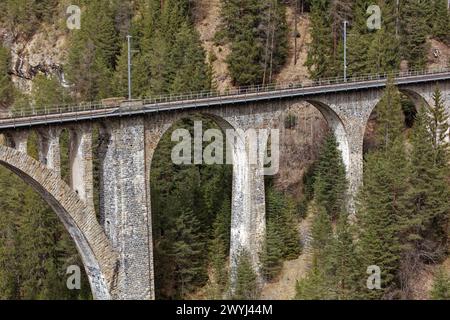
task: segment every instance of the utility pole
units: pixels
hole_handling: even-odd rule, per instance
[[[128,52],[128,100],[130,100],[132,99],[131,88],[131,40],[132,36],[128,35],[127,34]]]
[[[298,22],[298,9],[299,11],[298,4],[298,0],[295,0],[294,19],[294,65],[298,64],[297,63],[297,44],[298,30],[297,26]]]
[[[348,21],[344,21],[344,82],[347,82],[347,29]]]
[[[396,35],[397,39],[399,35],[399,24],[400,8],[400,0],[397,0],[396,5]],[[450,4],[450,0],[448,0],[449,2]]]

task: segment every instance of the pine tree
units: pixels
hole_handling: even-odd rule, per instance
[[[199,232],[200,226],[198,221],[190,209],[187,209],[176,219],[172,239],[175,241],[172,245],[172,255],[175,266],[175,276],[179,285],[178,291],[181,297],[186,297],[186,295],[192,291],[196,284],[205,280],[201,276],[205,274],[204,269],[203,253],[205,249],[201,238],[202,236]]]
[[[0,45],[0,109],[5,109],[10,106],[13,100],[13,87],[10,75],[9,76],[10,60],[10,55],[9,50]]]
[[[444,0],[434,0],[432,6],[432,10],[431,29],[433,37],[448,44],[450,41],[450,15],[448,9],[448,2]]]
[[[395,72],[399,69],[400,60],[399,51],[399,46],[398,41],[393,32],[387,29],[384,25],[381,30],[376,31],[373,36],[367,52],[367,59],[366,64],[367,68],[365,70],[366,74],[379,74]]]
[[[39,21],[47,21],[51,22],[54,17],[55,12],[59,2],[59,0],[34,0],[33,9],[34,13]]]
[[[315,175],[314,193],[317,204],[324,207],[332,219],[338,218],[340,212],[344,209],[346,197],[346,184],[345,169],[341,154],[334,134],[330,133],[326,138],[319,157]]]
[[[21,217],[19,233],[21,238],[21,251],[24,257],[21,267],[23,280],[22,289],[23,299],[31,299],[46,298],[41,295],[45,289],[43,281],[51,276],[50,273],[55,271],[54,250],[55,245],[54,238],[54,232],[58,223],[56,215],[52,212],[50,212],[34,192],[28,187],[24,195],[26,200],[24,208],[25,211]],[[50,287],[56,284],[53,282]]]
[[[227,60],[231,76],[235,85],[253,85],[272,82],[275,74],[283,65],[287,56],[287,29],[284,4],[277,0],[266,0],[262,1],[252,0],[237,1],[235,0],[227,1],[223,0],[221,9],[222,17],[222,27],[217,37],[222,36],[226,42],[231,43],[231,52]]]
[[[20,288],[21,284],[20,269],[22,255],[20,253],[20,239],[17,231],[18,227],[16,221],[16,216],[21,204],[23,200],[23,191],[14,186],[20,185],[19,178],[0,166],[0,189],[2,196],[2,201],[0,201],[0,211],[1,215],[0,224],[0,299],[4,300],[15,299],[20,299]]]
[[[356,0],[352,7],[353,15],[351,28],[348,33],[348,74],[351,76],[356,76],[362,74],[367,74],[368,66],[368,52],[367,48],[369,48],[373,38],[374,32],[370,32],[367,27],[367,18],[366,13],[368,6],[372,4],[369,0]]]
[[[450,300],[450,277],[445,271],[442,267],[436,272],[434,279],[433,286],[431,292],[431,298],[434,300]]]
[[[68,96],[61,85],[56,77],[48,77],[42,74],[39,74],[34,78],[33,82],[32,97],[34,101],[35,109],[41,110],[46,107],[48,108],[56,105],[60,105],[69,101]]]
[[[450,211],[450,189],[446,180],[448,169],[447,165],[439,159],[439,164],[436,163],[436,154],[434,148],[433,139],[434,135],[427,125],[432,124],[434,125],[434,121],[422,110],[420,110],[417,117],[411,142],[412,146],[411,157],[410,180],[411,188],[407,195],[407,210],[408,214],[405,218],[404,225],[409,231],[407,238],[409,243],[409,250],[416,250],[415,255],[420,251],[422,255],[429,256],[434,256],[439,253],[434,251],[447,242],[447,236],[446,227],[448,220],[448,215]],[[437,148],[441,149],[441,145]]]
[[[229,220],[230,211],[229,204],[225,201],[224,205],[221,210],[217,215],[213,225],[213,231],[212,238],[209,245],[209,259],[213,273],[213,279],[210,279],[210,283],[213,289],[212,296],[217,299],[221,299],[225,291],[228,279],[227,280],[228,273],[226,267],[226,260],[228,256],[230,239],[229,240],[230,229]]]
[[[362,267],[360,271],[361,275],[360,279],[365,280],[365,272],[367,267],[375,265],[381,268],[382,290],[365,290],[365,282],[361,281],[361,298],[379,299],[388,291],[393,289],[399,267],[400,251],[400,242],[397,228],[402,208],[398,208],[396,199],[403,195],[396,190],[398,186],[402,190],[403,180],[399,186],[398,181],[393,181],[396,174],[401,172],[395,172],[391,161],[382,154],[373,154],[367,157],[365,166],[364,185],[361,190],[360,197],[360,205],[358,209],[359,245],[359,250],[358,254],[361,260]]]
[[[400,93],[394,84],[392,79],[389,79],[387,83],[385,91],[382,98],[376,107],[376,111],[378,126],[376,133],[376,136],[379,148],[387,150],[395,143],[396,139],[400,137],[403,130],[404,124]]]
[[[205,61],[206,59],[205,52],[201,45],[197,32],[190,27],[187,23],[183,23],[179,31],[176,36],[175,41],[170,54],[171,55],[170,60],[173,65],[169,68],[174,70],[174,78],[171,80],[172,84],[170,91],[173,92],[193,92],[205,90],[209,90],[211,87],[211,75]]]
[[[274,221],[268,220],[266,228],[266,237],[263,248],[261,259],[263,274],[266,280],[271,281],[274,277],[278,275],[282,268],[283,248],[283,244],[281,235],[279,233]]]
[[[302,250],[300,241],[299,232],[297,227],[296,210],[296,206],[294,200],[290,197],[286,197],[285,203],[285,207],[282,213],[282,226],[281,230],[282,240],[284,244],[283,249],[283,257],[288,260],[297,259],[300,254]]]
[[[128,93],[128,46],[127,42],[122,42],[120,53],[117,62],[116,69],[113,75],[112,84],[112,89],[115,96],[120,97],[127,97]],[[138,92],[135,85],[132,85],[132,97],[139,97]],[[136,71],[132,69],[132,79],[135,80]]]
[[[249,254],[245,251],[240,253],[238,260],[237,272],[236,285],[235,291],[233,295],[233,300],[254,300],[258,299],[259,293],[259,287],[257,281],[257,276],[254,271],[250,261]]]
[[[450,145],[447,140],[449,133],[450,126],[448,120],[449,120],[449,116],[444,104],[444,98],[438,86],[433,93],[433,100],[434,104],[431,108],[426,105],[429,120],[428,129],[431,134],[431,143],[433,147],[434,153],[434,164],[446,167],[448,166],[450,153]]]
[[[91,101],[107,97],[111,95],[111,83],[112,73],[116,65],[116,57],[119,53],[120,49],[118,45],[117,33],[114,22],[114,10],[109,0],[97,0],[89,2],[82,16],[81,30],[76,30],[70,40],[70,48],[68,56],[67,71],[67,77],[72,86],[78,100],[89,100]]]
[[[336,296],[336,299],[343,300],[354,299],[356,295],[358,284],[358,261],[356,255],[356,247],[354,242],[348,215],[346,214],[341,214],[337,225],[336,232],[332,242],[328,259],[330,264],[329,268],[330,276]]]
[[[158,0],[148,0],[138,4],[140,16],[136,17],[135,27],[132,28],[134,49],[139,52],[133,55],[133,64],[140,68],[132,68],[133,86],[133,96],[140,97],[174,93],[186,93],[192,91],[210,90],[211,84],[211,73],[206,61],[206,55],[199,39],[199,35],[192,24],[190,8],[188,2],[180,0],[169,0],[162,2]],[[127,77],[127,51],[124,44],[121,51],[114,77],[114,90],[117,95],[123,95]]]
[[[363,185],[358,196],[357,222],[358,232],[358,255],[361,265],[359,272],[361,273],[360,298],[379,299],[395,289],[398,279],[398,272],[400,265],[401,248],[400,233],[400,225],[405,213],[404,208],[405,204],[404,197],[408,190],[409,167],[408,165],[402,132],[403,123],[400,94],[390,80],[383,96],[377,107],[378,125],[376,135],[381,148],[367,155],[364,168]],[[381,268],[382,290],[368,290],[365,283],[367,267],[375,265]]]
[[[424,68],[426,63],[426,57],[428,49],[427,40],[427,36],[429,29],[426,12],[429,7],[429,3],[417,0],[403,0],[400,10],[401,24],[401,45],[403,58],[409,62],[409,68],[413,70],[419,70]]]
[[[312,247],[316,255],[322,257],[324,252],[329,246],[331,243],[333,235],[331,220],[324,207],[318,206],[314,204],[313,206],[313,210],[315,214],[312,226]]]
[[[300,300],[330,300],[335,298],[335,297],[330,289],[330,284],[326,274],[324,274],[324,270],[316,257],[314,257],[312,267],[307,276],[296,283],[296,294],[295,299]]]
[[[309,45],[308,55],[306,63],[310,74],[313,79],[324,78],[336,76],[333,72],[332,60],[333,53],[331,44],[333,43],[332,35],[330,31],[331,28],[329,20],[326,14],[323,13],[329,13],[329,2],[321,0],[311,0],[311,12],[310,16],[311,24],[311,37],[312,41]]]
[[[267,226],[267,240],[264,255],[276,255],[280,254],[280,259],[275,259],[281,267],[281,258],[286,259],[296,259],[300,253],[301,249],[299,237],[299,233],[296,226],[295,211],[295,205],[292,199],[270,186],[267,190],[266,198]],[[278,245],[281,240],[282,246]],[[273,277],[276,273],[271,273]]]

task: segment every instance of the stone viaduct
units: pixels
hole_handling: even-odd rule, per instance
[[[191,95],[182,99],[125,102],[113,107],[68,108],[55,112],[49,109],[32,115],[14,116],[0,120],[0,134],[3,142],[0,146],[0,163],[19,176],[39,193],[55,211],[72,237],[82,258],[94,297],[98,299],[154,299],[152,220],[149,176],[153,154],[163,134],[179,119],[198,113],[211,118],[223,129],[277,129],[283,122],[282,113],[296,102],[307,101],[320,111],[337,137],[346,167],[349,184],[349,209],[354,210],[352,197],[362,183],[363,159],[363,138],[368,119],[381,97],[387,79],[372,78],[359,81],[331,84],[326,82],[316,86],[290,86],[268,90],[249,90],[221,96],[206,94]],[[240,139],[233,147],[232,209],[230,262],[232,281],[235,276],[237,254],[244,248],[250,253],[255,270],[259,272],[259,254],[265,234],[265,197],[262,164],[249,164],[248,146]],[[395,80],[400,90],[409,96],[419,108],[422,103],[432,104],[432,94],[436,86],[440,87],[448,110],[450,111],[450,71],[430,74],[402,76]],[[92,138],[94,124],[99,129],[101,140],[100,155],[100,211],[97,215],[94,209],[94,192]],[[60,133],[66,129],[70,132],[70,184],[65,183],[61,178],[60,159]],[[27,138],[31,130],[39,136],[39,162],[27,154]]]

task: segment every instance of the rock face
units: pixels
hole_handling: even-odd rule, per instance
[[[0,27],[0,41],[5,46],[11,49],[11,62],[12,68],[11,72],[13,81],[20,90],[24,92],[30,92],[32,88],[32,79],[40,72],[46,74],[52,74],[58,76],[62,81],[63,77],[62,66],[66,56],[66,45],[67,35],[66,30],[57,28],[58,25],[44,26],[27,40],[22,36],[13,37],[15,36],[6,29]]]

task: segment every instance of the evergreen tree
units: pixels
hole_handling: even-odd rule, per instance
[[[434,152],[434,164],[440,166],[447,167],[449,162],[450,145],[448,141],[449,130],[450,128],[448,120],[449,120],[449,116],[444,104],[444,98],[438,86],[433,93],[433,99],[434,105],[430,108],[426,105],[429,120],[428,129],[431,134],[431,142]]]
[[[63,104],[68,101],[68,97],[63,88],[56,77],[48,77],[42,74],[39,74],[34,78],[33,83],[32,96],[34,101],[35,109],[41,110],[45,107],[50,107]]]
[[[378,299],[394,287],[400,258],[400,242],[397,228],[402,208],[397,199],[403,197],[405,176],[399,168],[384,154],[371,154],[366,160],[363,186],[360,195],[360,205],[358,209],[359,245],[359,250],[358,254],[361,260],[361,279],[366,279],[365,272],[368,266],[376,265],[381,268],[382,290],[365,290],[365,282],[361,282],[361,297],[374,299]],[[401,147],[397,147],[396,151],[401,152]],[[401,163],[405,166],[405,160]]]
[[[294,201],[291,197],[286,197],[285,202],[285,207],[283,211],[281,216],[282,224],[280,231],[282,236],[282,240],[284,244],[283,249],[283,257],[288,260],[297,259],[300,254],[302,250],[300,242],[299,231],[297,227],[296,209],[296,205]]]
[[[448,9],[448,1],[442,0],[434,0],[432,4],[432,10],[431,29],[433,37],[448,44],[450,41],[450,15]]]
[[[228,273],[226,267],[226,260],[228,256],[230,239],[229,240],[230,228],[230,211],[229,203],[225,200],[224,205],[218,215],[217,215],[213,225],[213,234],[209,246],[210,263],[212,268],[213,278],[209,280],[213,290],[212,297],[216,299],[221,299],[225,291],[228,279],[227,280]]]
[[[259,287],[257,281],[257,276],[254,271],[250,259],[249,254],[244,251],[240,253],[238,260],[237,273],[236,286],[234,294],[232,299],[239,300],[254,300],[258,299],[259,293]]]
[[[191,211],[188,209],[183,212],[175,221],[175,228],[173,231],[173,238],[175,242],[173,244],[172,254],[175,267],[175,276],[180,286],[179,291],[181,297],[186,297],[186,295],[192,291],[198,281],[202,281],[201,276],[206,273],[202,270],[204,267],[203,254],[204,248],[201,234],[199,232],[200,226],[198,221]]]
[[[428,48],[427,41],[427,35],[429,31],[427,11],[430,3],[418,0],[406,0],[402,2],[400,9],[401,25],[401,45],[403,58],[409,62],[409,68],[413,70],[420,70],[425,67]]]
[[[356,294],[358,287],[358,261],[356,255],[356,247],[354,242],[348,215],[344,214],[341,214],[337,226],[335,235],[330,250],[328,259],[330,264],[329,269],[330,274],[329,276],[332,282],[335,294],[336,294],[336,299],[345,300],[356,298]]]
[[[404,250],[409,259],[405,259],[405,264],[413,263],[409,260],[415,259],[414,265],[424,257],[432,257],[437,258],[444,253],[438,252],[447,242],[447,233],[446,226],[448,222],[448,215],[450,211],[450,189],[446,180],[448,165],[436,164],[436,157],[433,142],[433,134],[426,125],[434,122],[427,120],[427,114],[422,110],[420,110],[417,117],[411,142],[412,146],[411,156],[410,177],[410,183],[411,187],[406,196],[406,209],[403,224],[406,234],[402,237],[405,239]]]
[[[300,300],[327,300],[332,298],[328,289],[326,285],[326,281],[325,276],[315,260],[311,270],[307,275],[307,276],[296,283],[296,294],[295,299]]]
[[[283,245],[282,238],[279,233],[274,221],[269,220],[267,223],[266,232],[266,237],[261,257],[262,268],[264,276],[268,281],[272,280],[276,276],[278,275],[282,268],[283,249]]]
[[[434,278],[433,286],[431,292],[431,298],[434,300],[450,300],[450,278],[443,268],[440,268],[437,272]]]
[[[396,139],[400,137],[403,130],[404,124],[400,92],[398,90],[395,86],[392,79],[389,79],[387,83],[384,95],[377,105],[376,110],[378,125],[376,136],[379,148],[387,150],[396,142]]]
[[[315,174],[314,193],[317,204],[324,207],[329,215],[334,219],[338,217],[341,211],[344,209],[346,197],[346,190],[347,186],[345,174],[345,169],[341,154],[334,134],[330,133],[325,140],[318,161]]]
[[[192,91],[210,90],[211,84],[211,73],[206,61],[206,55],[199,39],[199,35],[192,24],[190,8],[187,1],[179,0],[168,0],[163,2],[159,0],[147,0],[138,4],[140,16],[136,17],[135,27],[131,31],[134,36],[133,41],[134,46],[138,53],[133,55],[133,65],[139,65],[139,68],[132,68],[133,86],[133,97],[141,97],[172,93],[184,93]],[[127,69],[127,51],[124,44],[121,51],[114,77],[114,90],[117,95],[124,95],[126,89]]]
[[[122,44],[115,71],[113,75],[112,84],[112,89],[115,96],[120,97],[128,97],[128,46],[127,42],[122,42]],[[138,92],[135,85],[132,85],[132,97],[139,97]],[[134,81],[136,72],[132,67],[132,78]]]
[[[10,60],[10,54],[9,50],[0,45],[0,109],[5,109],[10,106],[13,100],[13,87],[10,75],[9,76]]]
[[[13,187],[20,183],[19,178],[15,176],[4,168],[0,166],[0,189],[2,193],[2,201],[0,201],[0,211],[1,215],[0,224],[0,299],[4,300],[15,299],[20,299],[20,293],[21,279],[20,272],[21,261],[20,246],[20,241],[16,219],[17,213],[23,200],[23,193],[17,188]]]
[[[281,270],[283,259],[297,259],[301,251],[299,235],[295,215],[295,205],[293,200],[276,190],[271,186],[267,188],[266,199],[267,224],[266,233],[266,238],[263,252],[261,257],[266,278],[269,280],[273,279]]]
[[[25,201],[23,214],[21,216],[19,233],[21,238],[21,253],[24,258],[21,265],[21,273],[23,278],[22,293],[24,299],[39,299],[45,298],[44,293],[47,290],[52,288],[61,287],[61,279],[54,278],[57,268],[55,265],[55,234],[59,228],[57,228],[58,221],[56,216],[53,212],[49,211],[36,194],[28,187],[24,195]]]
[[[73,35],[70,40],[70,48],[68,56],[67,71],[67,77],[73,86],[73,90],[78,100],[89,100],[91,101],[107,97],[111,95],[111,83],[112,73],[116,65],[116,58],[120,49],[118,45],[117,33],[114,22],[114,10],[109,0],[97,0],[89,2],[82,15],[81,30],[75,30]]]
[[[313,210],[314,218],[311,230],[312,236],[312,247],[314,251],[315,256],[318,257],[319,261],[325,256],[325,250],[327,250],[332,242],[333,234],[332,226],[330,217],[326,212],[325,208],[315,205],[312,206]]]
[[[351,28],[348,33],[348,74],[351,76],[356,76],[362,74],[367,74],[369,65],[368,50],[370,47],[374,37],[375,32],[370,31],[367,26],[367,9],[373,2],[366,0],[356,0],[353,6],[353,19]]]
[[[187,23],[183,23],[179,31],[176,36],[174,45],[172,47],[170,60],[173,65],[169,68],[174,70],[174,77],[172,80],[171,92],[193,92],[205,90],[209,90],[211,87],[211,75],[206,63],[205,62],[205,52],[201,45],[197,32],[190,27]]]
[[[403,123],[400,96],[397,90],[389,80],[383,96],[377,107],[378,125],[376,134],[381,148],[366,156],[364,171],[364,182],[359,194],[357,214],[358,231],[358,254],[361,265],[360,273],[363,280],[367,278],[365,274],[367,267],[375,265],[381,268],[382,290],[367,290],[365,282],[361,280],[360,289],[360,298],[378,299],[391,292],[396,288],[401,252],[400,230],[399,226],[404,216],[404,198],[408,188],[409,165],[408,165],[402,132]]]
[[[254,85],[262,83],[269,83],[273,81],[273,77],[285,62],[287,55],[287,28],[284,4],[277,0],[263,0],[265,1],[251,0],[238,1],[236,0],[223,0],[221,9],[222,17],[222,27],[218,35],[231,44],[231,52],[227,60],[229,67],[230,74],[235,85]]]
[[[399,69],[400,60],[399,51],[399,46],[398,41],[393,32],[388,30],[384,25],[381,30],[376,31],[373,36],[367,53],[367,57],[365,73],[368,74],[379,74],[395,72]]]
[[[337,75],[333,73],[332,59],[333,54],[331,45],[333,42],[332,35],[330,31],[330,23],[326,13],[329,12],[329,1],[319,0],[311,0],[311,11],[310,15],[311,25],[311,42],[309,45],[308,55],[306,63],[310,74],[313,79],[325,78]]]

